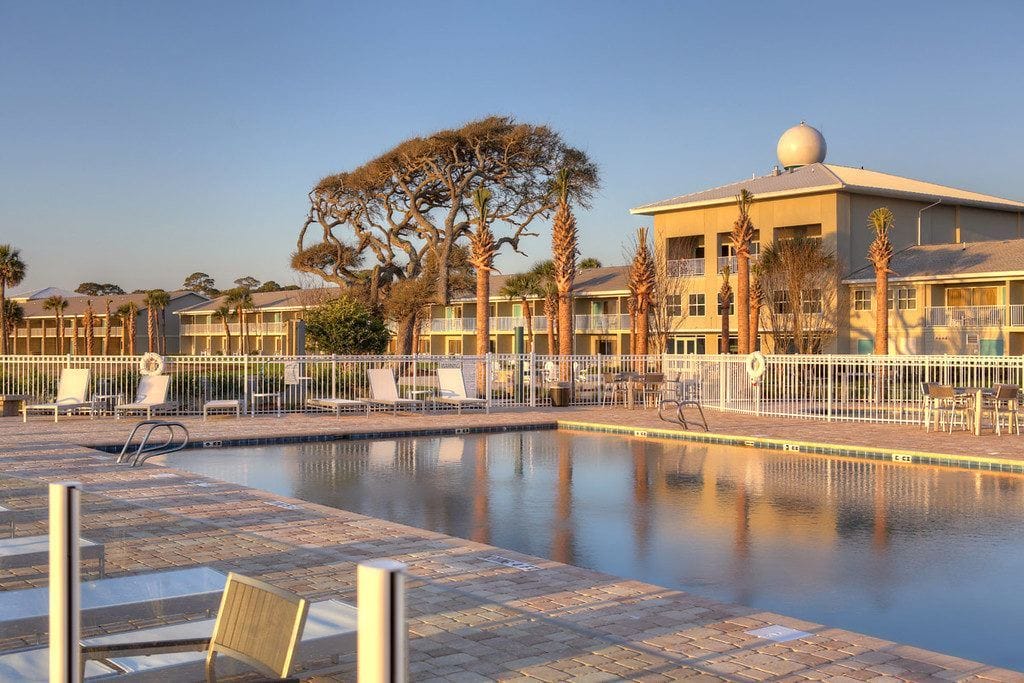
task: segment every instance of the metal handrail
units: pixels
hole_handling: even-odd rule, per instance
[[[190,434],[184,424],[177,422],[158,420],[144,420],[135,425],[116,460],[117,463],[127,463],[133,467],[137,466],[153,456],[176,452],[188,447]],[[166,441],[159,445],[149,446],[149,440],[155,430],[160,428],[167,429],[168,435]],[[134,453],[128,453],[131,443],[136,434],[144,425],[149,427]],[[183,441],[179,444],[172,444],[175,436],[175,428],[180,428],[183,434]]]

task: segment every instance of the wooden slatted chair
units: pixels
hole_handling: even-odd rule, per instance
[[[299,596],[256,579],[229,572],[211,637],[172,641],[93,646],[82,648],[82,666],[89,660],[109,661],[111,658],[207,650],[206,677],[208,682],[216,680],[215,666],[217,655],[223,655],[241,662],[262,674],[278,680],[287,678],[291,670],[297,647],[302,635],[308,609],[308,602]]]

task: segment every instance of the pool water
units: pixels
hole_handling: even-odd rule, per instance
[[[1022,584],[1024,580],[1024,477],[746,449],[558,431],[539,431],[451,437],[425,437],[377,441],[343,441],[183,452],[152,461],[285,495],[594,569],[1008,667],[1024,669]]]

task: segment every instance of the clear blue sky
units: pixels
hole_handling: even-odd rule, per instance
[[[188,272],[205,270],[223,287],[240,274],[292,283],[287,261],[306,211],[306,192],[322,175],[356,166],[399,140],[495,112],[553,126],[602,165],[604,185],[591,210],[580,212],[583,253],[617,263],[628,232],[645,221],[628,215],[628,207],[768,171],[774,163],[774,146],[781,131],[803,119],[825,132],[830,161],[898,173],[1019,199],[1024,198],[1024,40],[1024,3],[1016,2],[755,2],[391,2],[81,2],[62,4],[0,2],[0,240],[21,247],[30,269],[25,286],[76,286],[81,280],[114,281],[127,289],[177,286]],[[545,257],[548,243],[539,237],[527,245],[531,260]],[[506,270],[526,262],[505,259]]]

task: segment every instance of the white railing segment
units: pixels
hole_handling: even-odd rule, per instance
[[[767,355],[765,373],[757,384],[750,382],[742,355],[568,356],[525,354],[489,354],[485,356],[168,356],[166,373],[171,375],[170,396],[180,414],[199,414],[205,401],[240,398],[248,410],[276,410],[275,394],[280,397],[283,411],[312,412],[308,398],[368,398],[367,370],[384,366],[393,369],[402,395],[421,399],[437,388],[437,368],[461,368],[468,388],[495,406],[530,407],[551,405],[550,389],[568,382],[573,405],[623,404],[625,395],[615,377],[622,374],[662,373],[670,382],[666,392],[681,387],[708,407],[757,415],[887,423],[919,423],[923,416],[921,383],[930,382],[966,387],[990,387],[998,383],[1024,385],[1024,356],[878,356],[856,355]],[[106,415],[116,402],[133,400],[140,379],[138,356],[8,356],[0,356],[0,395],[27,395],[38,401],[52,400],[62,368],[90,368],[95,411]],[[652,405],[658,394],[647,391],[643,403]]]

